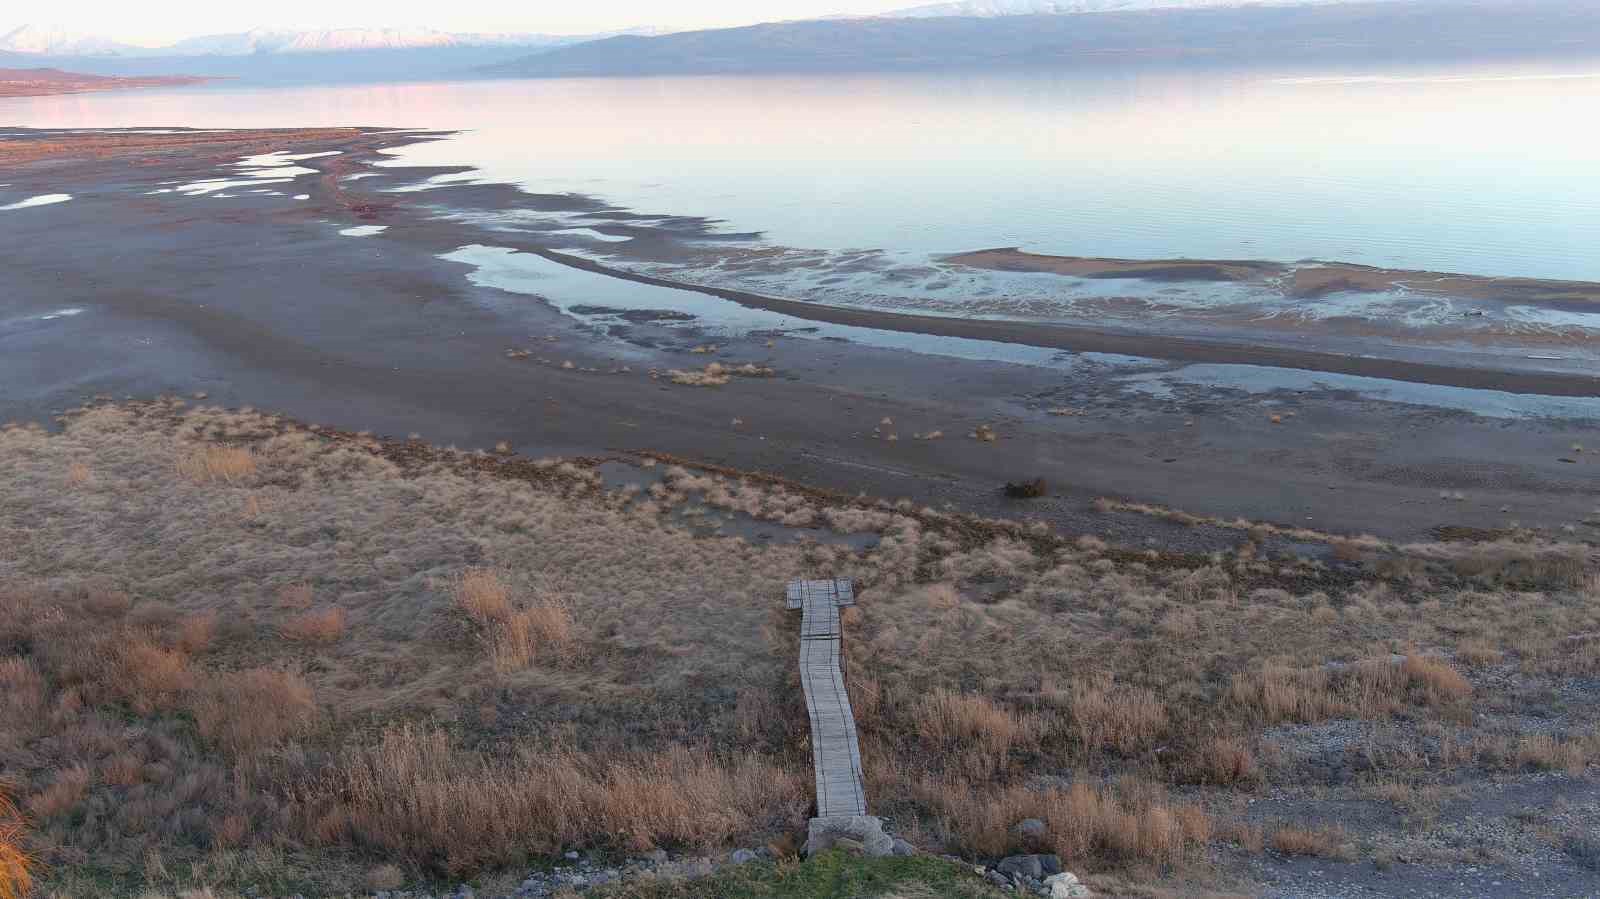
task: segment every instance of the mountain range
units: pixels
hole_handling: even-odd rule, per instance
[[[549,50],[494,68],[496,74],[519,77],[565,77],[786,72],[805,73],[1095,65],[1157,61],[1196,64],[1246,64],[1259,61],[1382,64],[1497,58],[1600,56],[1600,5],[1562,0],[1367,0],[1363,2],[1266,5],[1190,1],[1186,8],[1156,8],[1150,0],[1126,0],[1149,8],[1082,15],[1008,14],[1006,10],[1031,7],[1033,0],[974,0],[973,7],[999,11],[987,17],[918,15],[910,10],[898,16],[786,22],[719,30],[684,32],[649,39],[618,37]],[[1119,0],[1073,0],[1077,3],[1102,4]]]
[[[673,33],[673,29],[645,27],[582,35],[559,35],[539,33],[454,33],[425,28],[350,28],[309,30],[261,27],[242,32],[196,36],[158,47],[138,46],[60,26],[24,24],[0,36],[0,51],[45,56],[112,57],[226,56],[278,53],[297,53],[461,47],[506,47],[549,48],[567,46],[618,36],[657,36]],[[831,20],[961,17],[993,18],[1026,15],[1068,15],[1162,9],[1233,8],[1266,5],[1314,5],[1347,2],[1342,0],[1207,0],[961,0],[908,7],[872,16],[842,15],[826,17]]]
[[[642,28],[585,35],[559,35],[535,33],[455,33],[423,28],[352,28],[302,30],[258,27],[244,32],[197,36],[159,47],[137,46],[56,26],[22,25],[0,37],[0,52],[46,56],[105,57],[238,56],[260,54],[336,52],[438,48],[501,47],[541,48],[562,46],[621,35],[651,35],[667,33],[666,29]]]

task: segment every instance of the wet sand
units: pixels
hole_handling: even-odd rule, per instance
[[[8,167],[9,192],[72,194],[72,201],[0,214],[0,239],[18,250],[0,271],[0,419],[42,419],[94,396],[206,395],[203,403],[266,408],[315,422],[479,448],[504,440],[535,455],[650,450],[786,477],[809,484],[991,514],[1041,518],[1065,528],[1205,550],[1211,537],[1160,522],[1094,513],[1089,502],[1105,495],[1213,514],[1399,537],[1426,537],[1436,526],[1578,525],[1600,501],[1592,452],[1568,464],[1573,442],[1600,448],[1594,421],[1494,419],[1321,388],[1254,393],[1175,382],[1158,390],[1133,390],[1117,367],[1076,352],[1109,350],[1147,358],[1139,370],[1159,378],[1195,361],[1295,365],[1260,348],[1001,322],[896,315],[696,288],[703,295],[784,312],[793,327],[734,337],[706,332],[694,322],[643,316],[604,325],[563,314],[534,296],[473,284],[470,266],[438,258],[472,243],[508,247],[635,282],[664,283],[587,261],[548,241],[439,218],[455,202],[509,209],[582,200],[534,197],[509,186],[461,184],[408,194],[386,190],[457,170],[374,168],[381,148],[432,136],[367,130],[181,135],[170,144],[141,135],[26,134],[0,129],[9,144],[49,138],[58,144]],[[968,360],[810,337],[807,324],[820,321],[1064,348],[1059,368]],[[241,156],[278,150],[340,153],[295,163],[315,171],[274,195],[151,195],[164,183],[217,177],[217,168]],[[1390,360],[1341,361],[1363,374],[1593,397],[1597,385],[1569,375],[1410,368]],[[713,388],[681,387],[647,372],[701,367],[712,361],[757,363],[778,373]],[[1003,498],[1003,483],[1035,476],[1050,482],[1051,496],[1026,502]],[[386,226],[380,235],[347,238],[338,232],[361,224]],[[993,444],[966,436],[981,424],[995,428]],[[532,358],[507,358],[513,347],[537,347]]]

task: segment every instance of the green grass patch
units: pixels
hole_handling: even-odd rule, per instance
[[[758,862],[725,869],[710,877],[696,880],[637,882],[618,886],[596,894],[610,899],[996,899],[1006,894],[991,888],[968,867],[931,856],[864,858],[832,850],[804,862]]]

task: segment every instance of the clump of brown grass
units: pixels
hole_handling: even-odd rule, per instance
[[[1164,734],[1168,726],[1168,716],[1165,706],[1154,693],[1146,689],[1116,684],[1107,676],[1078,680],[1072,685],[1070,711],[1072,722],[1084,747],[1090,751],[1109,748],[1125,754],[1136,752],[1150,745]]]
[[[1440,705],[1466,698],[1472,691],[1471,684],[1444,660],[1435,656],[1408,655],[1399,667],[1411,685],[1421,691],[1428,705]]]
[[[81,765],[56,770],[50,785],[32,797],[28,803],[30,811],[38,818],[50,818],[65,814],[77,806],[87,795],[91,780],[90,770]]]
[[[1305,856],[1335,859],[1349,859],[1352,855],[1348,837],[1342,829],[1336,826],[1329,826],[1313,828],[1287,824],[1283,824],[1274,828],[1267,837],[1267,845],[1274,851],[1287,856]]]
[[[207,611],[186,616],[181,620],[174,638],[174,645],[183,652],[192,655],[203,651],[209,647],[215,635],[217,620],[216,612]]]
[[[570,609],[558,597],[546,597],[526,608],[521,608],[514,602],[512,592],[495,570],[486,568],[474,568],[462,573],[453,584],[455,602],[479,628],[495,670],[502,672],[525,669],[543,656],[561,662],[570,661],[575,648],[576,626]]]
[[[137,713],[144,714],[176,707],[185,693],[192,687],[194,678],[186,657],[181,651],[160,647],[145,639],[135,637],[111,650],[113,657],[103,670],[101,686],[108,694],[126,701]]]
[[[256,456],[250,448],[227,445],[207,445],[179,457],[177,468],[179,474],[197,484],[218,483],[236,484],[255,474],[258,468]]]
[[[512,614],[511,592],[496,571],[486,568],[472,568],[462,573],[453,581],[452,590],[456,604],[476,623],[483,625],[508,619]]]
[[[667,373],[672,383],[688,386],[710,387],[727,385],[732,376],[751,377],[771,377],[776,373],[773,369],[748,363],[740,365],[725,365],[714,361],[701,370],[669,370]]]
[[[1261,776],[1254,751],[1245,739],[1233,736],[1221,736],[1208,739],[1199,744],[1188,758],[1189,777],[1199,782],[1220,785],[1228,785],[1253,782]]]
[[[42,675],[30,659],[22,657],[0,658],[0,720],[17,724],[33,721],[42,712],[46,699],[46,685]]]
[[[25,831],[25,821],[0,784],[0,899],[22,899],[32,890],[35,859],[23,846]]]
[[[1202,850],[1210,840],[1215,825],[1199,806],[1173,802],[1157,784],[1129,779],[1114,785],[1096,785],[1082,781],[1065,788],[1034,790],[1018,786],[998,789],[939,778],[925,778],[906,787],[918,801],[932,809],[938,816],[946,846],[976,855],[998,856],[1023,847],[1013,825],[1024,818],[1037,818],[1046,824],[1050,847],[1069,866],[1095,863],[1168,865]]]
[[[682,746],[660,753],[598,758],[566,750],[525,748],[510,756],[489,756],[454,748],[442,731],[403,727],[387,731],[376,745],[351,747],[311,795],[313,838],[326,843],[350,843],[402,855],[437,869],[459,872],[498,862],[522,861],[527,851],[551,852],[587,841],[639,852],[664,843],[701,847],[719,845],[731,837],[775,824],[793,827],[803,821],[808,786],[805,778],[786,768],[749,755],[722,758]]]
[[[212,679],[190,705],[199,734],[233,755],[240,756],[255,754],[307,731],[316,720],[317,708],[311,687],[300,673],[264,667],[226,674]]]
[[[1506,654],[1482,640],[1474,639],[1465,641],[1457,647],[1455,657],[1467,666],[1474,668],[1480,668],[1494,665],[1500,663]]]
[[[344,634],[346,627],[346,617],[344,609],[337,607],[326,608],[306,611],[291,618],[281,626],[280,631],[286,639],[301,642],[326,644],[338,641]]]
[[[956,693],[939,689],[924,700],[918,720],[921,737],[934,747],[947,747],[967,743],[975,744],[991,755],[1001,755],[1028,732],[1016,715],[981,695]]]
[[[87,465],[81,462],[72,462],[68,469],[68,483],[76,488],[88,485],[94,480],[92,471]]]

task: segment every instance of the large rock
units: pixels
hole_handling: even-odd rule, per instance
[[[760,857],[756,851],[744,848],[735,850],[730,857],[731,864],[742,865],[756,861]]]
[[[1026,818],[1014,825],[1012,829],[1013,834],[1033,848],[1043,843],[1048,833],[1048,827],[1042,820],[1035,818]]]
[[[1007,876],[1017,876],[1038,879],[1045,875],[1038,855],[1015,855],[1001,860],[994,869]]]
[[[1050,889],[1049,896],[1053,899],[1087,899],[1093,895],[1086,885],[1082,884],[1075,875],[1070,872],[1061,872],[1045,878],[1044,883]]]
[[[906,857],[916,855],[917,851],[915,847],[907,841],[901,838],[893,838],[892,855]]]
[[[841,839],[859,843],[863,854],[872,857],[883,857],[893,854],[895,841],[883,831],[882,820],[873,816],[830,816],[810,819],[807,842],[803,848],[804,854],[808,857],[832,848]]]

